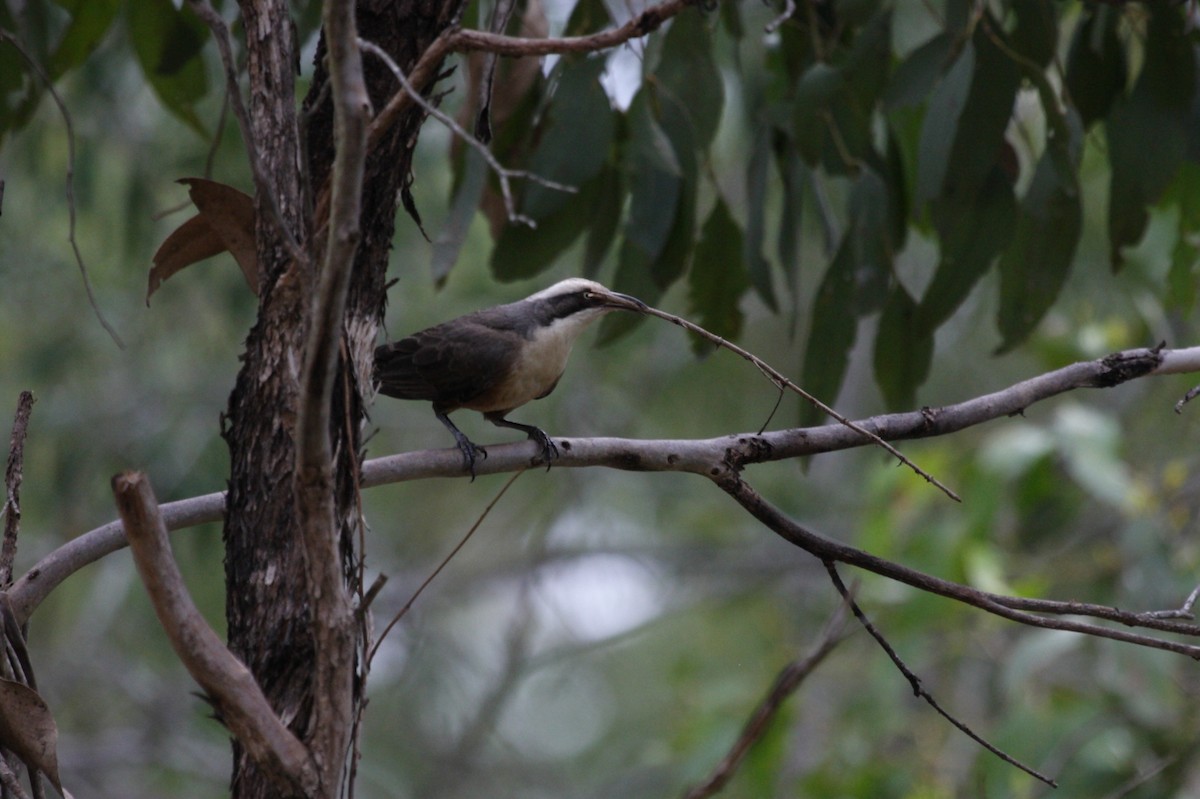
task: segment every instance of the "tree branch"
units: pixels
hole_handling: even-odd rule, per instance
[[[315,644],[314,711],[310,744],[319,770],[324,796],[337,795],[352,717],[353,648],[352,615],[340,568],[339,537],[337,533],[333,454],[330,440],[332,395],[348,289],[360,237],[361,200],[366,149],[366,123],[370,102],[363,76],[353,0],[331,0],[322,6],[334,113],[335,156],[332,168],[328,237],[309,320],[298,408],[295,484],[298,521],[304,550]]]
[[[560,454],[553,467],[606,467],[632,471],[667,471],[696,473],[717,481],[736,480],[744,466],[869,445],[869,439],[840,424],[763,433],[744,433],[699,440],[640,440],[613,438],[556,438]],[[943,435],[1020,412],[1035,403],[1081,387],[1113,386],[1139,377],[1200,372],[1200,346],[1180,350],[1138,349],[1119,352],[1098,360],[1081,362],[1029,379],[999,391],[956,404],[859,420],[857,424],[890,441]],[[121,521],[114,521],[81,535],[47,555],[16,582],[10,592],[15,614],[24,623],[50,592],[75,571],[126,545]],[[1082,616],[1184,635],[1200,636],[1200,625],[1183,622],[1156,611],[1131,612],[1100,605],[985,594],[987,600],[1005,611]],[[407,452],[369,460],[362,467],[363,488],[420,479],[465,476],[458,448]],[[164,523],[171,531],[221,519],[225,508],[223,491],[161,505]],[[489,457],[475,465],[479,474],[511,472],[542,462],[536,442],[523,442],[488,446]]]
[[[20,393],[11,433],[4,477],[5,496],[0,512],[5,518],[2,544],[0,544],[0,587],[9,585],[12,579],[21,514],[20,491],[23,474],[23,458],[26,435],[34,398],[32,392],[26,390]]]
[[[789,663],[779,672],[767,694],[756,707],[745,724],[741,733],[727,753],[704,781],[688,790],[683,799],[706,799],[720,792],[736,772],[754,744],[763,737],[785,703],[846,636],[844,632],[847,605],[850,600],[848,595],[830,617],[816,643],[806,655]]]
[[[599,33],[584,36],[534,39],[497,34],[478,30],[460,30],[453,34],[450,43],[450,49],[459,52],[482,51],[516,57],[572,53],[588,53],[615,47],[633,39],[643,37],[656,30],[688,6],[697,4],[697,0],[668,0],[645,10],[622,25]]]
[[[284,789],[314,796],[318,785],[317,770],[306,749],[276,715],[249,671],[224,645],[195,607],[172,555],[165,527],[148,480],[141,473],[127,472],[113,477],[112,487],[116,503],[128,534],[134,560],[158,617],[178,657],[214,705],[223,722],[257,762]]]

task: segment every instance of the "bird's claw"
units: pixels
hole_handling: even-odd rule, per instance
[[[552,461],[559,457],[559,452],[557,447],[549,436],[543,431],[535,427],[529,434],[529,438],[538,443],[541,447],[541,455],[547,466],[547,471],[549,471]]]
[[[463,455],[465,468],[470,474],[472,483],[476,477],[475,465],[478,455],[486,460],[487,456],[487,452],[485,448],[475,444],[464,437],[463,441],[459,441],[459,448]]]

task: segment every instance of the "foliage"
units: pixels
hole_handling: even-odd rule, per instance
[[[1008,2],[879,3],[798,3],[795,16],[764,35],[779,8],[738,2],[682,14],[663,32],[619,52],[558,58],[493,139],[502,163],[580,187],[573,196],[522,183],[518,206],[539,228],[504,227],[493,242],[472,215],[491,178],[452,173],[444,137],[426,130],[414,193],[429,219],[454,206],[465,219],[447,295],[434,296],[415,264],[430,256],[417,232],[400,226],[394,334],[545,284],[551,272],[582,272],[687,314],[803,375],[803,385],[854,414],[965,397],[1064,362],[1163,337],[1191,340],[1200,188],[1194,138],[1195,38],[1180,4]],[[665,795],[701,778],[720,756],[777,669],[805,648],[834,603],[817,567],[677,478],[550,473],[524,476],[507,503],[383,648],[367,717],[360,795]],[[117,355],[90,319],[63,243],[65,136],[26,60],[0,41],[0,119],[8,189],[0,248],[0,406],[28,384],[37,391],[24,525],[36,550],[111,518],[103,475],[144,464],[167,499],[216,490],[226,476],[216,423],[254,303],[232,268],[201,267],[158,292],[148,313],[141,308],[149,257],[180,219],[150,223],[150,213],[184,198],[172,180],[200,172],[219,109],[212,42],[184,4],[89,2],[0,6],[0,20],[62,88],[81,134],[77,176],[82,245],[104,306],[134,341]],[[808,471],[763,466],[762,488],[807,522],[891,558],[983,587],[1152,608],[1177,605],[1196,570],[1194,457],[1178,445],[1196,426],[1161,414],[1186,386],[1176,384],[1067,403],[951,441],[904,448],[968,499],[959,510],[872,454],[820,457]],[[1178,696],[1196,688],[1193,664],[1067,636],[1022,632],[876,580],[863,581],[863,603],[934,692],[1009,751],[1057,767],[1065,796],[1182,795],[1194,782],[1195,713]],[[162,646],[127,560],[111,559],[71,585],[33,621],[33,647],[61,731],[64,783],[95,795],[190,795],[224,786],[227,744]],[[730,795],[1038,795],[1031,783],[907,700],[907,686],[861,634],[805,689],[729,789]],[[587,434],[697,437],[758,428],[775,398],[744,366],[716,356],[696,363],[674,330],[603,330],[620,350],[583,354],[555,396],[527,412],[548,428]],[[496,484],[482,477],[469,494],[458,482],[367,492],[369,566],[393,576],[375,611],[386,619],[476,516]],[[372,452],[447,444],[425,408],[379,406]],[[212,617],[220,618],[219,541],[208,529],[185,534],[176,545]],[[561,27],[576,36],[611,25],[610,4],[581,0]],[[227,134],[216,162],[218,177],[248,188],[244,157]],[[643,80],[622,87],[611,77],[632,48]],[[488,275],[521,284],[497,291]],[[880,396],[863,387],[870,368]]]

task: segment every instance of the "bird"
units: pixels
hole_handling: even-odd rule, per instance
[[[373,376],[380,394],[398,399],[431,401],[435,416],[453,435],[464,460],[464,468],[474,480],[476,457],[487,457],[486,449],[471,442],[448,417],[458,409],[476,410],[496,426],[520,430],[539,445],[547,468],[558,455],[557,446],[541,428],[507,419],[509,413],[528,402],[548,396],[559,383],[575,340],[590,324],[613,310],[644,312],[648,307],[637,298],[610,290],[599,283],[581,278],[568,278],[518,301],[474,311],[375,348]]]

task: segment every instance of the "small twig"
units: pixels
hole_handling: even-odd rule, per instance
[[[764,29],[766,33],[771,34],[777,30],[794,15],[796,7],[794,0],[785,0],[784,10],[775,18],[766,25]]]
[[[450,49],[460,52],[481,51],[516,57],[572,53],[590,53],[619,46],[631,40],[644,37],[689,6],[697,4],[697,0],[669,0],[657,5],[649,7],[620,26],[594,34],[584,36],[552,38],[527,38],[502,35],[476,30],[458,30],[451,38]]]
[[[809,393],[761,359],[748,351],[726,340],[683,318],[648,306],[643,312],[666,320],[702,337],[720,347],[724,347],[751,363],[780,389],[786,387],[803,398],[842,425],[865,437],[884,449],[917,474],[940,490],[953,500],[961,502],[960,498],[955,492],[917,465],[877,434],[852,421]]]
[[[417,599],[431,583],[466,544],[514,482],[524,473],[525,469],[521,469],[513,474],[492,499],[480,515],[460,540],[437,566],[416,589],[402,608],[385,627],[370,650],[367,660],[372,662],[384,639],[390,631],[409,611]]]
[[[693,787],[684,794],[684,799],[706,799],[721,791],[736,772],[754,744],[761,740],[785,703],[808,677],[845,637],[843,633],[848,603],[843,601],[829,618],[817,642],[806,655],[791,662],[779,672],[767,694],[756,707],[745,724],[741,733],[729,750],[703,783]]]
[[[439,109],[416,91],[412,84],[388,53],[373,43],[359,39],[359,46],[364,50],[380,58],[391,71],[407,94],[431,116],[438,120],[466,143],[479,152],[497,176],[507,215],[511,222],[524,224],[531,228],[537,228],[535,220],[516,211],[510,181],[514,178],[528,179],[548,188],[567,193],[576,193],[578,188],[559,183],[525,170],[513,170],[502,166],[488,147],[468,132],[451,117]]]
[[[256,188],[274,222],[282,244],[286,247],[290,256],[298,263],[307,263],[307,255],[285,222],[270,180],[262,164],[249,115],[240,90],[237,67],[232,51],[230,31],[224,19],[208,0],[187,0],[188,4],[201,20],[207,24],[217,44],[225,75],[227,99],[232,101],[234,114],[238,122]]]
[[[25,791],[18,776],[12,769],[4,758],[0,756],[0,783],[6,791],[11,792],[15,799],[31,799]]]
[[[1200,386],[1196,386],[1186,392],[1184,396],[1175,404],[1174,409],[1177,414],[1181,414],[1185,405],[1193,400],[1196,396],[1200,396]]]
[[[227,649],[196,607],[187,590],[170,548],[166,528],[148,480],[142,473],[128,472],[113,477],[112,487],[116,503],[127,532],[134,561],[158,617],[178,657],[218,711],[223,722],[261,768],[288,792],[300,791],[305,795],[316,795],[319,784],[317,770],[305,747],[276,715],[248,668]]]
[[[23,477],[23,451],[34,398],[32,392],[27,390],[20,393],[11,433],[4,478],[5,498],[0,510],[5,516],[3,541],[0,545],[0,587],[6,588],[12,583],[13,565],[15,561],[21,515],[20,490]]]
[[[15,37],[4,29],[0,29],[0,39],[9,42],[18,52],[43,83],[56,105],[63,119],[67,134],[68,155],[65,184],[69,224],[68,239],[81,275],[88,301],[97,319],[119,348],[124,349],[124,343],[113,327],[109,323],[100,309],[93,290],[86,265],[76,239],[76,209],[74,193],[74,174],[76,157],[75,146],[75,137],[71,115],[49,76],[35,59],[29,54]]]
[[[1193,612],[1193,608],[1198,598],[1200,598],[1200,585],[1198,585],[1190,593],[1181,607],[1177,609],[1154,611],[1148,612],[1146,615],[1152,618],[1159,619],[1180,619],[1193,620],[1195,617]]]
[[[834,585],[843,599],[849,606],[856,619],[880,646],[909,683],[915,695],[931,706],[935,711],[963,733],[997,757],[1051,787],[1058,787],[1054,780],[1029,766],[1017,760],[982,737],[969,726],[945,710],[922,685],[919,677],[909,669],[903,660],[882,634],[868,618],[858,605],[837,572],[836,565],[832,560],[824,560],[823,563]]]

